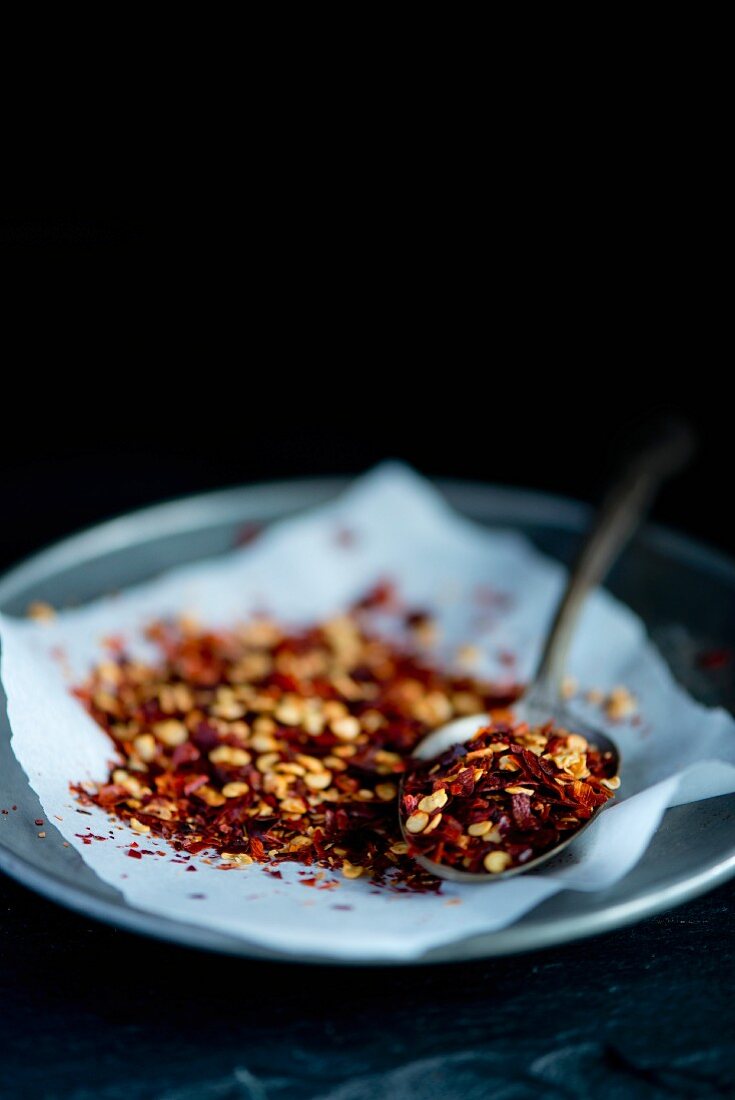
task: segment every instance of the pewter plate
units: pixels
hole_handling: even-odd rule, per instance
[[[327,501],[347,485],[344,480],[322,479],[267,484],[222,491],[163,504],[102,524],[41,552],[0,579],[0,610],[22,616],[31,600],[45,600],[57,607],[74,605],[149,578],[170,567],[221,554],[234,547],[245,525],[266,523]],[[447,962],[527,951],[570,941],[626,925],[688,900],[735,875],[735,795],[670,809],[644,858],[624,880],[608,890],[587,895],[568,891],[554,897],[507,930],[476,936],[429,952],[419,962]],[[681,535],[651,526],[635,541],[610,578],[608,587],[641,616],[681,682],[702,702],[735,708],[735,674],[732,667],[702,669],[702,652],[735,647],[735,563]],[[63,905],[116,926],[187,945],[250,957],[295,960],[226,934],[149,914],[130,906],[117,890],[100,880],[73,849],[38,843],[32,821],[43,814],[39,802],[11,751],[4,696],[0,688],[0,807],[18,806],[17,812],[0,816],[0,868],[30,888]],[[589,509],[572,501],[523,491],[459,482],[437,483],[456,510],[487,525],[512,527],[528,535],[541,550],[569,563],[589,518]],[[299,955],[300,962],[331,963],[332,958]]]

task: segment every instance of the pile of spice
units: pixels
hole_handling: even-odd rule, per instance
[[[375,883],[399,889],[436,890],[439,882],[415,864],[400,833],[397,802],[399,786],[413,747],[429,732],[455,717],[504,707],[518,695],[517,689],[498,690],[472,677],[443,672],[427,659],[423,646],[432,630],[428,615],[401,611],[402,641],[390,641],[375,629],[375,614],[395,613],[395,597],[388,585],[380,585],[343,616],[293,632],[263,617],[228,632],[206,632],[187,622],[157,623],[147,632],[161,656],[148,664],[132,658],[121,643],[75,693],[112,739],[122,758],[104,783],[93,789],[86,785],[72,788],[82,801],[95,804],[128,823],[137,834],[164,837],[178,853],[215,853],[225,866],[295,861],[303,865],[340,870],[348,879],[369,876]]]
[[[542,727],[497,722],[482,729],[465,745],[454,746],[438,759],[416,766],[405,778],[401,809],[405,830],[412,839],[412,849],[431,860],[466,872],[496,874],[521,865],[553,848],[581,827],[613,794],[620,785],[611,753],[599,753],[584,737],[549,724]]]

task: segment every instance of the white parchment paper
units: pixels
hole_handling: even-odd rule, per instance
[[[674,681],[637,617],[603,590],[595,593],[586,607],[570,659],[570,672],[581,684],[606,689],[624,683],[640,700],[642,723],[605,723],[600,710],[579,704],[579,716],[608,729],[620,745],[624,762],[623,785],[615,801],[570,848],[562,866],[478,888],[445,884],[441,895],[398,895],[340,877],[338,888],[319,890],[300,885],[295,865],[281,864],[282,879],[274,879],[258,865],[224,871],[197,860],[195,873],[172,861],[173,851],[161,842],[146,836],[145,847],[163,851],[166,857],[127,858],[132,831],[112,827],[104,811],[79,816],[68,782],[104,779],[113,751],[109,740],[69,693],[70,679],[80,681],[100,655],[101,638],[122,634],[144,653],[141,630],[152,618],[189,612],[210,625],[228,625],[264,608],[289,624],[312,620],[340,610],[382,577],[394,580],[407,603],[436,611],[441,629],[440,653],[447,659],[470,640],[482,650],[480,672],[501,681],[508,680],[507,650],[518,654],[512,677],[530,674],[564,579],[564,570],[513,532],[487,531],[454,514],[427,483],[405,467],[388,463],[360,479],[336,502],[270,527],[254,544],[214,561],[176,570],[153,582],[60,615],[48,624],[0,617],[2,671],[15,752],[49,818],[101,878],[118,888],[133,907],[196,924],[206,925],[294,955],[305,952],[339,958],[416,957],[432,947],[511,924],[538,903],[562,889],[597,890],[610,886],[636,865],[668,806],[735,791],[735,722],[726,712],[698,706]],[[85,845],[80,835],[89,832],[108,839]]]

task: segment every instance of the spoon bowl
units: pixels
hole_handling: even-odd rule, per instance
[[[614,774],[619,774],[621,759],[620,752],[614,741],[601,731],[579,720],[559,704],[551,711],[522,698],[512,708],[516,723],[526,722],[531,726],[540,726],[552,721],[555,726],[584,736],[592,746],[604,754],[610,753],[615,763]],[[448,881],[475,885],[496,882],[533,870],[557,855],[586,830],[606,807],[602,806],[595,811],[587,821],[554,847],[521,864],[493,874],[477,874],[438,863],[418,853],[413,857],[425,870]],[[493,724],[489,714],[478,714],[457,719],[435,730],[421,741],[413,753],[414,760],[425,761],[436,758],[451,748],[469,741],[480,727]],[[414,839],[406,830],[403,815],[399,814],[403,839],[409,843]]]

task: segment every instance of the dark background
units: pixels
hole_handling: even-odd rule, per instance
[[[585,232],[584,210],[572,236],[564,217],[541,229],[537,211],[499,223],[491,236],[459,211],[451,222],[430,230],[430,208],[417,199],[418,210],[336,207],[327,222],[324,210],[280,208],[277,199],[267,214],[143,215],[19,218],[0,222],[8,289],[0,468],[3,566],[88,523],[164,498],[262,479],[361,471],[386,456],[401,457],[426,473],[514,484],[595,501],[629,439],[650,419],[670,412],[686,416],[700,437],[695,463],[659,498],[654,516],[732,552],[735,548],[729,505],[732,458],[730,367],[723,343],[722,291],[695,234],[673,236],[665,207],[631,223],[613,206]],[[636,262],[627,253],[635,238]]]

